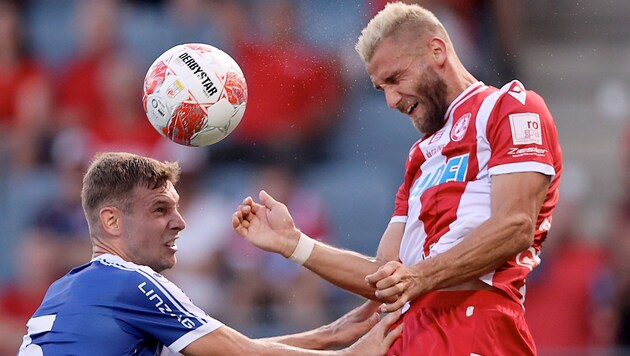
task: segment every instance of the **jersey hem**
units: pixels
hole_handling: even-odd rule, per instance
[[[532,172],[536,172],[544,174],[549,176],[553,178],[556,174],[554,167],[550,165],[536,162],[519,162],[517,163],[511,163],[498,165],[490,168],[488,170],[489,175],[496,175],[512,173]]]

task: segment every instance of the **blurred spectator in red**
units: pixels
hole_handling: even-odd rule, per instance
[[[229,313],[230,322],[246,330],[251,330],[256,325],[274,326],[286,330],[304,330],[330,320],[330,309],[327,304],[332,288],[325,282],[308,270],[277,255],[267,253],[254,247],[245,240],[236,236],[230,240],[229,249],[226,253],[226,261],[233,274],[231,281],[231,300],[233,307]],[[321,241],[332,242],[332,237],[327,208],[319,193],[303,185],[294,168],[284,164],[269,162],[257,167],[256,181],[252,183],[251,194],[257,194],[262,188],[274,196],[282,197],[291,211],[294,219],[304,232]]]
[[[540,265],[532,273],[528,280],[525,302],[525,315],[540,355],[573,354],[586,354],[591,351],[614,346],[614,335],[612,307],[612,286],[607,251],[601,240],[585,234],[579,214],[583,209],[584,192],[590,185],[584,172],[573,166],[566,164],[565,169],[565,183],[561,188],[561,197],[554,213],[549,234],[543,245]]]
[[[344,94],[343,79],[335,56],[307,43],[300,35],[298,3],[288,0],[273,0],[260,5],[253,4],[251,9],[255,15],[254,21],[260,26],[257,30],[252,30],[255,26],[249,25],[246,37],[242,32],[231,33],[234,46],[233,55],[240,64],[247,80],[249,99],[243,122],[235,131],[229,141],[234,145],[224,152],[229,155],[254,160],[260,157],[284,157],[302,164],[325,158],[326,135],[338,119]],[[248,21],[244,7],[225,9],[226,16],[232,23],[228,25],[233,29],[243,28],[243,22]]]
[[[80,35],[76,47],[69,57],[68,61],[62,70],[58,96],[63,123],[73,126],[77,125],[81,126],[90,121],[93,115],[109,104],[105,101],[101,79],[108,74],[109,57],[120,49],[120,0],[84,0],[76,2],[73,16],[75,23],[76,32]]]
[[[98,85],[101,89],[104,105],[93,111],[90,117],[90,122],[87,127],[92,136],[91,147],[92,153],[110,150],[124,151],[154,156],[162,140],[166,140],[152,126],[148,120],[142,106],[141,90],[145,71],[136,63],[133,57],[121,54],[108,56],[102,63],[107,70],[99,79]]]
[[[0,152],[7,151],[10,163],[17,167],[30,167],[41,162],[45,153],[51,109],[51,94],[47,74],[43,64],[29,54],[26,43],[25,32],[22,27],[22,11],[19,1],[1,0],[0,5],[0,93]]]
[[[139,60],[122,46],[120,35],[122,2],[118,0],[88,0],[78,2],[75,15],[78,31],[82,36],[75,53],[71,56],[71,60],[63,72],[59,94],[62,127],[77,127],[84,128],[90,144],[88,156],[98,151],[110,150],[127,151],[140,154],[152,155],[158,142],[161,138],[148,121],[142,107],[141,95],[143,77],[146,70],[139,65]]]

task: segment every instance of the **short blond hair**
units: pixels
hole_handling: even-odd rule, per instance
[[[430,11],[416,4],[408,4],[400,2],[389,3],[371,19],[367,25],[362,31],[354,48],[364,62],[368,62],[374,54],[376,48],[382,39],[394,34],[401,29],[412,29],[416,31],[418,36],[426,32],[431,32],[440,31],[448,38],[443,26],[434,14]]]

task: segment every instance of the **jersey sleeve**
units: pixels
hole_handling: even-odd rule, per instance
[[[525,90],[521,83],[514,81],[502,88],[503,93],[488,120],[486,135],[492,152],[488,165],[488,170],[490,175],[521,172],[538,172],[553,177],[557,174],[554,165],[554,158],[558,140],[556,128],[551,115],[543,99],[534,92]]]
[[[421,140],[413,145],[409,151],[407,160],[405,164],[405,168],[404,181],[399,187],[396,194],[395,199],[394,211],[391,218],[390,223],[395,222],[406,222],[407,220],[409,204],[409,199],[413,181],[423,159],[422,153],[418,146]]]
[[[114,311],[114,315],[122,327],[131,329],[135,332],[154,338],[167,347],[170,351],[178,352],[199,338],[215,330],[224,324],[210,317],[193,303],[180,289],[163,276],[147,268],[141,269],[130,275],[123,291],[118,297]]]

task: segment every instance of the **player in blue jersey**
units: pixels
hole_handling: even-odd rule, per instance
[[[156,355],[174,353],[189,355],[384,355],[393,341],[400,334],[401,328],[388,332],[398,315],[389,315],[379,322],[375,305],[364,304],[331,324],[304,333],[263,339],[251,339],[207,315],[192,303],[182,291],[158,273],[175,265],[179,232],[185,228],[185,222],[178,210],[179,196],[174,186],[178,181],[179,167],[176,163],[164,162],[128,153],[105,153],[96,156],[83,179],[82,201],[93,245],[93,259],[88,263],[77,267],[51,285],[41,305],[27,324],[28,329],[18,355]],[[347,349],[318,351],[350,345]]]

